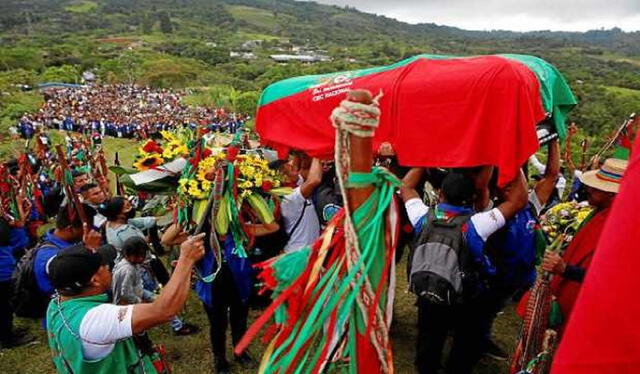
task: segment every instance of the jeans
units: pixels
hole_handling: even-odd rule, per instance
[[[211,308],[203,303],[203,305],[208,317],[210,326],[210,337],[213,354],[217,360],[226,360],[226,331],[230,321],[231,329],[232,342],[234,346],[238,343],[246,331],[247,327],[248,305],[241,300],[230,269],[224,262],[222,268],[212,284],[213,299]]]

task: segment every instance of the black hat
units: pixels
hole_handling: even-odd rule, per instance
[[[116,255],[116,251],[114,247],[110,245],[105,245],[98,248],[96,252],[86,248],[83,244],[78,244],[65,249],[52,258],[48,265],[48,274],[52,284],[56,289],[74,293],[82,290],[102,265],[108,265],[112,267]]]
[[[473,181],[468,177],[461,173],[455,172],[451,172],[442,180],[442,192],[447,202],[447,203],[458,206],[468,206],[472,205],[475,192],[475,186]]]

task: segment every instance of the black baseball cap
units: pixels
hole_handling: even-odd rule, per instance
[[[111,269],[117,253],[115,248],[111,245],[105,245],[100,247],[95,251],[90,250],[82,244],[78,244],[65,249],[60,252],[52,259],[48,265],[48,272],[49,278],[54,287],[59,290],[65,290],[73,292],[83,288],[102,265],[108,265]]]

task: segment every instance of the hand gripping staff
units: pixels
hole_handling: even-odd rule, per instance
[[[298,251],[284,254],[256,265],[261,271],[259,276],[266,289],[273,290],[273,303],[253,324],[235,349],[236,354],[241,353],[272,316],[275,321],[267,330],[264,339],[268,344],[261,363],[259,373],[318,373],[336,370],[351,373],[393,373],[391,346],[388,336],[393,288],[389,286],[393,265],[397,224],[393,192],[399,181],[383,169],[371,169],[373,157],[371,144],[374,131],[378,124],[379,110],[367,91],[352,91],[341,105],[333,111],[331,119],[336,129],[336,161],[340,186],[345,199],[345,208],[335,216],[315,243]]]

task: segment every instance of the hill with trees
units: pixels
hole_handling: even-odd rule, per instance
[[[221,105],[244,111],[255,110],[255,99],[266,85],[291,76],[331,72],[391,63],[419,53],[465,55],[503,53],[519,53],[537,55],[556,65],[565,75],[581,104],[570,117],[591,135],[601,140],[629,114],[637,109],[640,102],[640,32],[627,33],[619,29],[589,31],[584,33],[540,31],[523,33],[504,31],[470,31],[428,23],[412,25],[382,16],[364,13],[352,8],[285,0],[6,0],[0,3],[0,125],[3,131],[23,113],[36,109],[42,98],[35,92],[26,89],[42,82],[79,82],[84,71],[92,71],[103,82],[137,83],[156,87],[189,88],[194,92],[186,99],[192,104]],[[274,54],[318,56],[315,63],[288,62],[282,65],[269,57]]]

